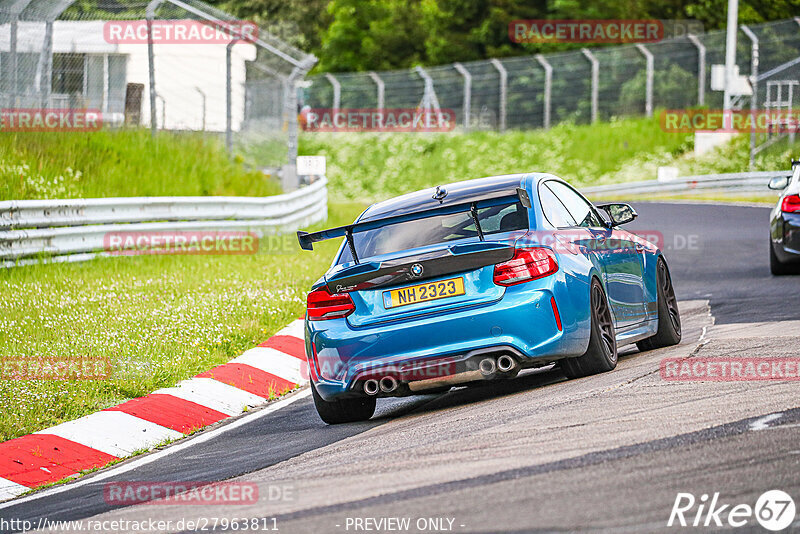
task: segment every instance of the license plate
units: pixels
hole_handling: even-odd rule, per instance
[[[426,283],[383,292],[383,296],[385,309],[457,296],[465,294],[464,281],[462,277]]]

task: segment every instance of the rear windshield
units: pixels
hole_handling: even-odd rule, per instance
[[[359,259],[435,244],[478,237],[474,222],[469,212],[438,216],[401,223],[354,234],[354,242]],[[527,210],[520,203],[478,209],[478,219],[484,235],[528,229]],[[338,264],[348,263],[353,261],[349,247],[345,247],[339,259]]]

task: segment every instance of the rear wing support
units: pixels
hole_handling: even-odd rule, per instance
[[[478,220],[478,210],[490,207],[520,203],[526,208],[531,208],[531,201],[526,191],[522,188],[517,188],[513,190],[498,191],[484,197],[479,200],[450,205],[444,205],[430,209],[361,222],[311,233],[300,231],[296,232],[301,249],[306,250],[313,250],[313,243],[345,236],[355,263],[359,263],[353,236],[355,234],[391,225],[443,215],[469,212],[475,224],[480,240],[484,241],[484,236]]]

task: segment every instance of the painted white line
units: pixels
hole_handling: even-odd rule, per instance
[[[120,411],[100,411],[78,419],[36,432],[36,434],[45,434],[56,435],[117,457],[125,457],[140,449],[149,448],[168,439],[176,439],[184,436],[180,432],[167,428]]]
[[[305,339],[304,326],[304,320],[296,320],[291,323],[286,327],[285,327],[278,332],[274,335],[289,336],[295,337],[301,339]]]
[[[0,504],[1,509],[38,499],[44,497],[61,493],[87,484],[96,483],[114,476],[120,475],[156,461],[175,453],[210,440],[239,427],[253,422],[293,403],[311,396],[311,389],[305,389],[284,399],[277,401],[258,411],[247,414],[238,420],[206,432],[202,432],[186,440],[164,449],[98,473],[61,486],[57,486],[47,490],[41,491],[24,498]]]
[[[263,347],[257,347],[247,351],[240,356],[232,360],[230,363],[235,363],[246,364],[297,384],[302,384],[307,381],[303,376],[301,372],[301,366],[306,363],[295,357],[271,348]]]
[[[776,413],[774,414],[770,414],[760,418],[750,424],[750,431],[756,431],[763,430],[769,428],[769,423],[782,417],[784,413]]]
[[[0,499],[4,500],[12,498],[23,493],[29,489],[29,488],[25,486],[0,477]]]

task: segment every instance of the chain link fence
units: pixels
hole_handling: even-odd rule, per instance
[[[681,109],[697,106],[721,109],[723,92],[711,90],[711,66],[725,63],[725,31],[714,32],[662,40],[656,43],[610,46],[531,56],[488,60],[410,70],[318,75],[310,78],[311,86],[306,90],[304,103],[312,108],[404,108],[421,106],[425,92],[425,75],[430,76],[440,107],[454,110],[460,127],[469,130],[491,130],[545,128],[563,121],[583,123],[623,116],[651,115],[656,108]],[[749,76],[756,89],[755,106],[761,108],[768,104],[765,81],[797,80],[800,73],[800,25],[796,18],[740,28],[737,41],[737,60],[741,74]],[[793,102],[786,103],[790,87],[784,83],[781,95],[783,105],[793,107]],[[739,98],[737,106],[746,106],[748,98]],[[800,98],[800,90],[795,86],[792,98]],[[777,87],[773,87],[772,102],[777,98]],[[769,71],[769,77],[758,76]],[[757,57],[754,70],[754,49]]]
[[[286,190],[297,186],[295,160],[297,152],[297,89],[306,74],[317,60],[256,26],[196,0],[0,0],[0,105],[8,118],[9,110],[92,110],[98,113],[104,126],[145,128],[183,132],[198,132],[219,137],[231,152],[251,166],[280,172]]]

